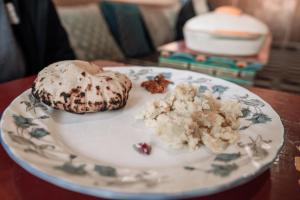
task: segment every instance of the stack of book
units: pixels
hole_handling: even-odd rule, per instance
[[[178,41],[167,44],[159,47],[160,55],[159,61],[159,65],[163,67],[167,67],[183,69],[187,69],[211,75],[243,85],[253,85],[254,79],[257,71],[261,69],[266,64],[268,60],[271,42],[271,35],[265,41],[260,51],[257,55],[249,56],[232,56],[214,55],[201,52],[198,52],[188,49],[185,45],[184,41]]]

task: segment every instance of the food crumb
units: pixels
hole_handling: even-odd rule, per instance
[[[151,145],[150,145],[146,143],[137,143],[139,144],[134,144],[133,147],[136,151],[142,154],[146,155],[150,155],[152,149]]]

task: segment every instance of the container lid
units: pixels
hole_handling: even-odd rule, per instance
[[[263,23],[257,19],[249,15],[245,14],[239,9],[234,7],[228,6],[223,6],[225,7],[220,7],[213,12],[197,16],[189,20],[188,21],[185,26],[185,29],[191,31],[198,31],[207,32],[216,36],[220,35],[220,36],[245,37],[254,37],[267,34],[269,31],[268,27]]]

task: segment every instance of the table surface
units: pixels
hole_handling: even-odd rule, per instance
[[[271,168],[255,179],[245,184],[224,192],[200,198],[193,198],[202,200],[211,199],[277,199],[300,199],[300,172],[296,171],[294,157],[300,155],[295,145],[300,144],[300,96],[293,94],[271,90],[252,87],[248,89],[261,97],[271,105],[277,112],[280,116],[285,128],[285,142],[282,150],[273,164]],[[0,149],[0,199],[7,200],[32,200],[37,199],[52,200],[61,199],[84,200],[93,200],[98,198],[93,197],[66,190],[46,182],[32,175],[24,170],[11,159],[9,157],[1,146]],[[1,114],[11,101],[25,90],[30,87],[35,76],[25,78],[1,84],[0,85],[0,112]],[[119,64],[104,62],[98,62],[101,66],[112,65],[121,65]]]

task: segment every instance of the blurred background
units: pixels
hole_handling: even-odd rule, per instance
[[[72,48],[77,59],[93,61],[101,59],[115,61],[135,65],[161,66],[188,69],[217,76],[242,85],[250,85],[296,93],[300,94],[300,0],[290,0],[286,1],[276,0],[266,0],[262,1],[256,0],[106,0],[52,0],[62,25],[66,31]],[[261,48],[255,55],[241,56],[223,55],[192,50],[186,45],[183,28],[190,19],[210,13],[222,6],[233,6],[240,9],[243,13],[257,19],[268,27],[269,31]],[[49,35],[55,35],[55,31],[50,31]]]
[[[229,5],[235,6],[243,10],[244,12],[257,18],[266,24],[269,28],[272,35],[272,43],[270,52],[267,63],[263,68],[256,73],[253,85],[257,86],[298,93],[300,93],[300,6],[300,0],[291,0],[287,1],[275,0],[207,0],[205,6],[202,0],[186,1],[169,0],[161,1],[152,1],[134,0],[131,2],[136,3],[140,14],[135,16],[142,16],[146,31],[135,31],[135,35],[143,37],[146,32],[150,38],[152,47],[146,42],[143,50],[139,53],[125,51],[121,48],[126,48],[126,44],[121,44],[116,42],[116,37],[109,37],[111,33],[104,16],[103,12],[106,8],[100,0],[54,0],[63,24],[67,31],[76,54],[81,59],[93,60],[96,59],[108,59],[122,61],[130,64],[153,65],[157,65],[159,54],[157,51],[158,46],[183,38],[176,38],[176,26],[180,16],[186,20],[190,18],[194,15],[199,15],[213,10],[220,6]],[[192,3],[194,11],[188,8]],[[118,12],[122,12],[121,7]],[[127,28],[137,28],[133,26]],[[186,13],[183,14],[184,9]]]
[[[209,5],[211,10],[224,5],[231,5],[236,6],[240,8],[245,12],[256,17],[266,23],[269,27],[273,35],[273,45],[277,47],[281,47],[300,48],[300,0],[290,0],[286,1],[276,0],[266,0],[262,1],[256,0],[207,0],[208,6]],[[100,0],[53,0],[59,9],[64,7],[68,8],[72,8],[72,6],[82,6],[92,4],[96,4],[102,1]],[[140,2],[140,4],[145,5],[163,7],[169,7],[169,9],[176,7],[175,10],[178,10],[178,6],[176,6],[177,0],[172,0],[150,1],[136,0],[132,2]],[[177,1],[183,3],[188,2],[186,1]],[[153,2],[151,3],[144,3],[146,2]],[[130,0],[126,1],[130,3]]]

